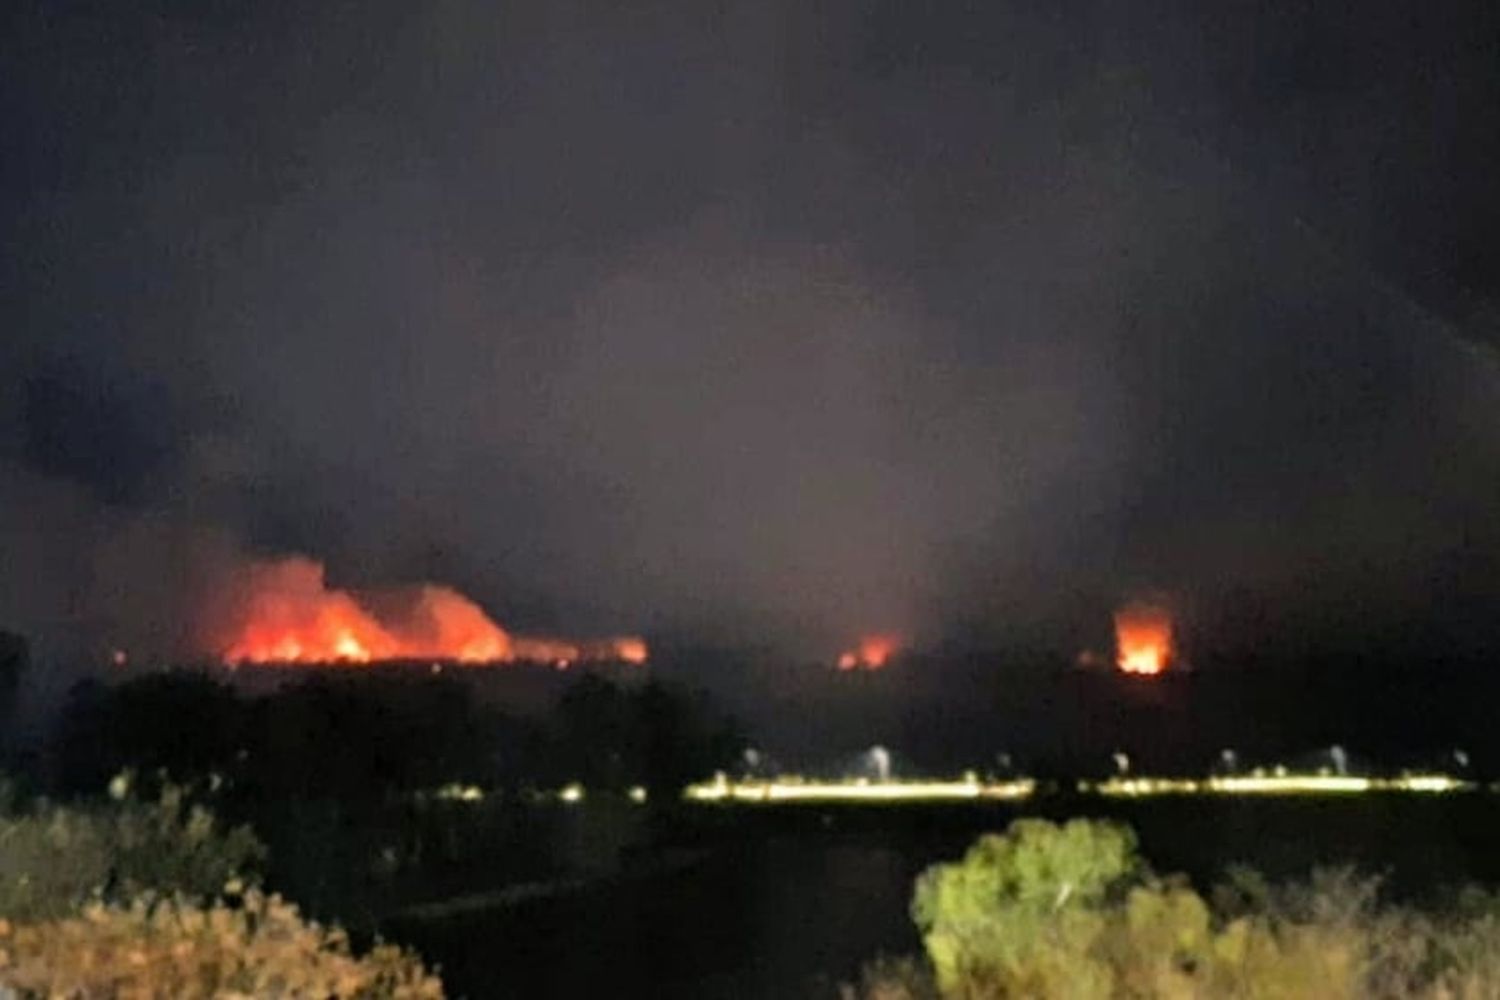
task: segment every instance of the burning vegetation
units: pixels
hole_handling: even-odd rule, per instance
[[[476,663],[535,661],[567,666],[574,662],[611,660],[643,664],[649,655],[644,640],[634,636],[588,640],[517,636],[504,631],[479,605],[452,588],[432,584],[362,595],[327,586],[323,566],[315,560],[295,556],[250,564],[221,598],[211,613],[204,645],[226,663],[370,663],[380,661],[426,659]]]
[[[1157,675],[1166,670],[1174,659],[1172,619],[1167,609],[1159,604],[1143,602],[1134,602],[1119,609],[1115,614],[1117,665],[1124,673],[1142,675]]]
[[[836,662],[838,669],[842,671],[865,670],[877,670],[883,668],[900,647],[900,641],[893,635],[870,635],[862,638],[856,647],[840,654]]]

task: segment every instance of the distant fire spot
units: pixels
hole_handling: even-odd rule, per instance
[[[1142,602],[1134,602],[1119,609],[1115,615],[1117,665],[1122,672],[1138,675],[1159,675],[1171,665],[1174,655],[1172,619],[1167,609],[1157,604]]]
[[[845,651],[839,655],[836,664],[840,671],[851,671],[859,669],[876,670],[883,668],[900,648],[900,640],[890,635],[873,635],[862,638],[856,648]]]

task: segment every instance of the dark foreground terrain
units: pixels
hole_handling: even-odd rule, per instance
[[[1025,806],[702,807],[692,818],[693,841],[657,863],[644,862],[616,876],[447,916],[409,916],[389,921],[386,931],[442,966],[444,980],[453,995],[745,997],[831,996],[838,982],[855,976],[863,963],[881,953],[917,953],[920,945],[907,913],[913,880],[928,864],[957,857],[978,833],[1002,829],[1017,815],[1114,817],[1130,823],[1140,835],[1143,853],[1159,871],[1182,871],[1205,889],[1232,863],[1247,863],[1278,879],[1303,875],[1313,866],[1351,864],[1386,875],[1391,897],[1416,903],[1440,899],[1447,889],[1466,882],[1500,884],[1500,854],[1492,849],[1500,829],[1500,795],[1470,793],[1430,797],[1377,795],[1343,798],[1094,800],[1044,800]]]

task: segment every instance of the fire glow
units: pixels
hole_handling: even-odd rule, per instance
[[[474,664],[533,660],[565,666],[575,662],[612,660],[640,664],[649,656],[645,642],[637,637],[578,640],[515,636],[500,628],[479,605],[452,588],[430,584],[358,597],[349,591],[327,587],[323,565],[311,559],[294,556],[247,566],[213,611],[206,643],[225,663],[329,663],[362,664],[381,661],[431,659]]]
[[[1157,675],[1166,670],[1173,658],[1173,633],[1171,617],[1165,608],[1154,604],[1132,603],[1118,610],[1115,615],[1117,665],[1122,672],[1139,675]]]
[[[889,635],[873,635],[862,638],[856,648],[841,653],[836,662],[839,671],[850,671],[859,669],[876,670],[883,668],[899,648],[899,640]]]

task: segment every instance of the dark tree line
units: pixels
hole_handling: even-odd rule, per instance
[[[23,636],[0,629],[0,761],[5,761],[14,749],[13,737],[17,720],[16,711],[22,678],[29,664],[29,646]]]
[[[745,742],[737,726],[717,714],[705,697],[682,688],[652,681],[638,686],[624,686],[587,674],[564,693],[550,722],[548,770],[556,777],[568,776],[590,788],[616,791],[632,786],[643,786],[654,801],[675,795],[687,784],[734,764]]]
[[[668,832],[682,785],[725,766],[741,749],[734,727],[694,692],[656,681],[623,684],[585,673],[546,712],[523,717],[477,698],[460,670],[437,674],[399,668],[311,671],[266,694],[252,695],[209,673],[185,671],[147,675],[121,683],[85,682],[72,689],[35,769],[22,775],[27,787],[61,798],[97,798],[121,771],[131,770],[133,790],[148,797],[166,780],[204,794],[227,821],[250,824],[271,849],[267,878],[317,913],[361,921],[404,892],[422,897],[548,875],[569,868],[567,829],[587,819],[578,811],[510,807],[576,781],[588,788],[588,800],[619,798],[636,785],[650,789],[642,818],[651,830]],[[486,808],[475,810],[428,794],[456,783],[486,790]]]
[[[480,702],[460,676],[359,670],[310,674],[269,694],[249,696],[209,674],[192,672],[157,673],[119,684],[84,682],[69,694],[49,749],[50,772],[43,784],[62,794],[94,794],[124,768],[145,775],[165,773],[177,780],[225,778],[236,796],[253,800],[328,800],[376,802],[457,782],[495,789],[553,788],[576,781],[599,793],[643,786],[662,799],[733,760],[741,745],[736,726],[716,713],[701,695],[655,680],[625,685],[587,673],[565,691],[553,709],[541,717],[521,717]]]

